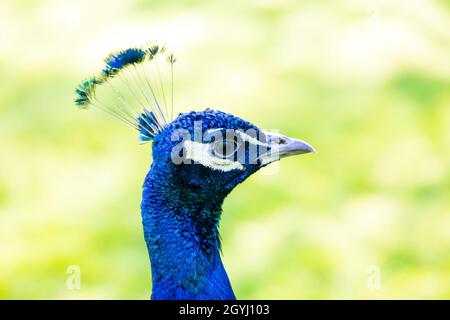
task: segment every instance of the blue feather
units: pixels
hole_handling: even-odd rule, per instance
[[[139,139],[140,141],[147,142],[153,139],[155,137],[154,136],[158,134],[158,128],[159,124],[158,121],[153,112],[144,109],[144,112],[138,117],[137,121],[139,129],[140,134]]]
[[[102,71],[103,74],[107,77],[111,77],[115,75],[122,69],[130,65],[136,64],[140,63],[144,61],[146,56],[146,52],[142,49],[138,48],[129,48],[124,50],[118,51],[120,52],[110,54],[105,60],[106,65]]]

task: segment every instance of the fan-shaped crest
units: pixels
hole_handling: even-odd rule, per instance
[[[130,48],[111,53],[104,59],[105,65],[98,74],[87,79],[78,85],[75,91],[76,95],[75,104],[79,107],[85,109],[92,106],[106,112],[140,132],[140,140],[145,142],[153,139],[173,118],[173,67],[175,60],[173,54],[167,52],[166,48],[154,42],[142,47]],[[169,83],[169,92],[165,92],[165,83]]]

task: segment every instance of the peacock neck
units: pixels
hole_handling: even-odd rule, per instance
[[[235,299],[231,286],[220,256],[220,239],[218,231],[222,201],[217,200],[207,201],[184,187],[176,184],[179,183],[172,178],[173,174],[172,169],[153,163],[152,167],[146,177],[143,188],[143,197],[141,206],[144,235],[150,258],[152,273],[152,299]]]

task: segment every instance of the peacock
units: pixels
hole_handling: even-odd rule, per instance
[[[116,51],[107,56],[99,73],[82,81],[76,89],[75,105],[83,109],[93,107],[109,114],[136,130],[142,143],[151,142],[153,160],[143,183],[141,210],[143,230],[151,265],[152,283],[151,299],[178,300],[232,300],[236,299],[222,261],[221,240],[218,229],[224,200],[235,187],[261,168],[284,157],[315,152],[311,144],[273,132],[264,131],[251,123],[231,114],[209,108],[202,111],[192,111],[173,116],[173,80],[175,56],[164,47],[155,41],[140,47],[134,47]]]

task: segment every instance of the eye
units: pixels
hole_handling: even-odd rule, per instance
[[[219,140],[212,143],[211,147],[211,151],[214,156],[224,159],[228,158],[235,154],[239,147],[239,144],[235,141],[231,139],[226,139],[224,140]]]

